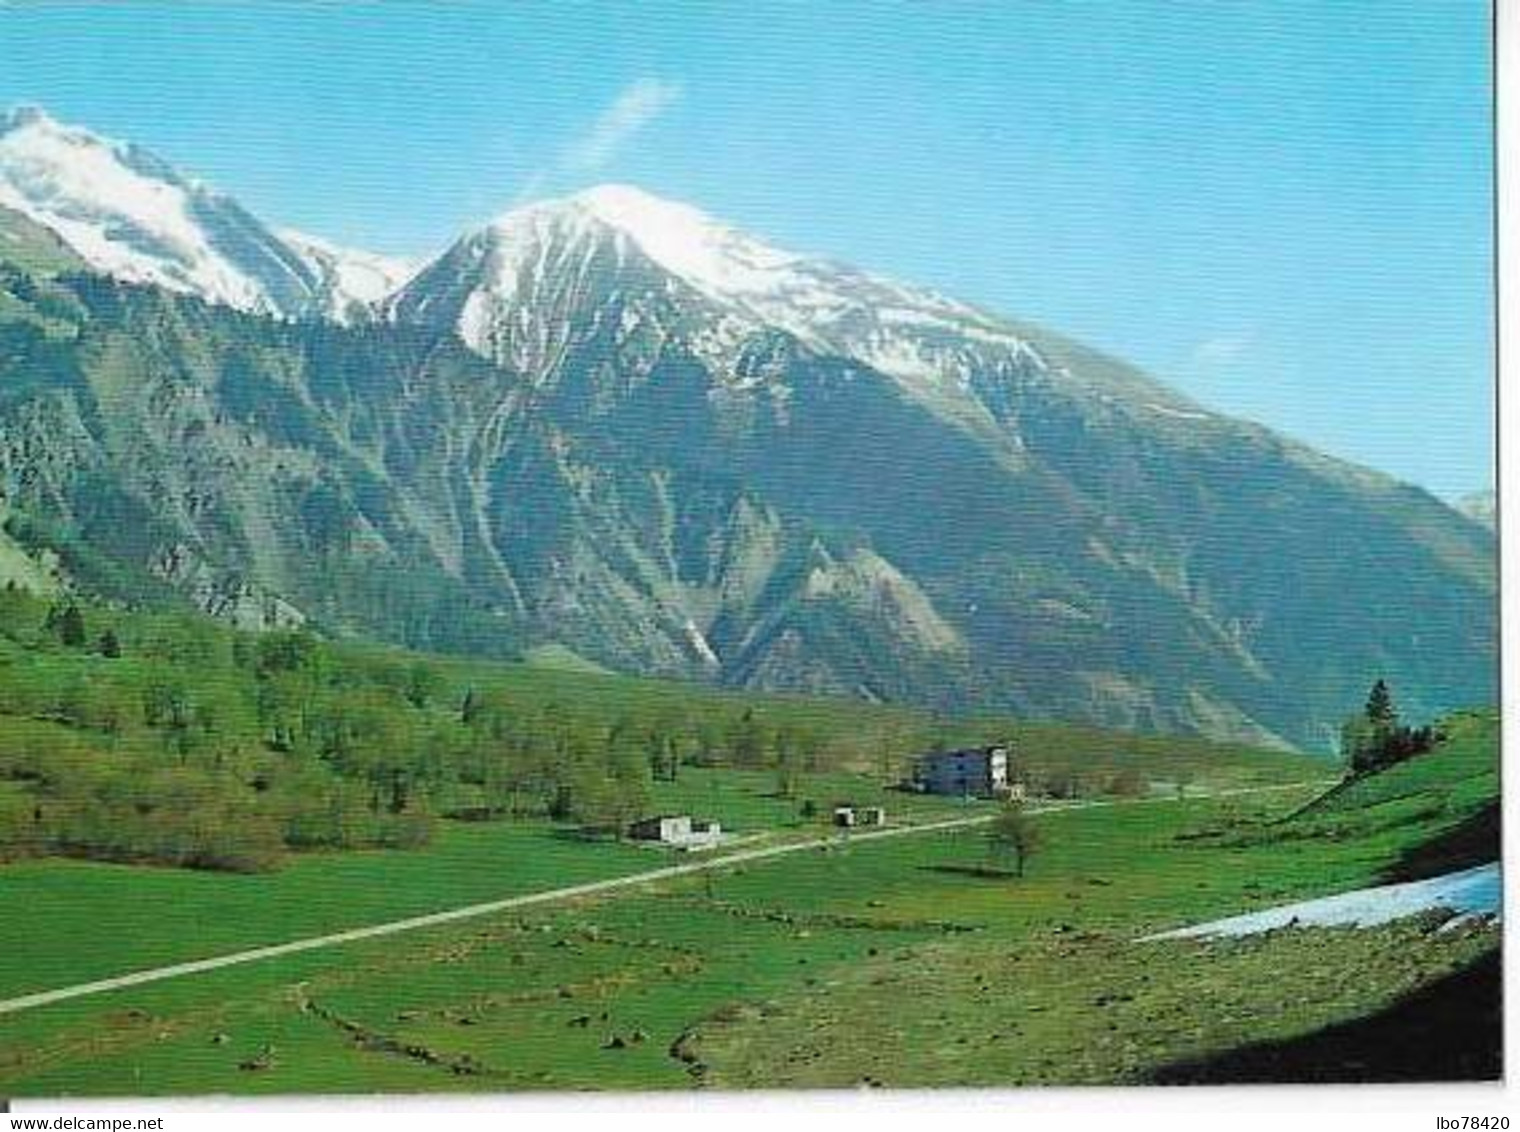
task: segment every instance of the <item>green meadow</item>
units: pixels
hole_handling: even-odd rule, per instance
[[[1222,797],[1160,795],[1035,815],[1043,840],[1022,880],[997,865],[982,829],[852,842],[602,895],[187,977],[0,1017],[0,1088],[12,1095],[404,1091],[1137,1082],[1164,1078],[1168,1068],[1268,1040],[1290,1040],[1375,1012],[1495,954],[1500,931],[1484,922],[1441,933],[1432,917],[1373,930],[1317,929],[1222,941],[1134,942],[1145,933],[1389,880],[1419,848],[1462,830],[1495,797],[1498,718],[1482,712],[1454,719],[1437,749],[1312,805],[1324,787]],[[228,885],[291,885],[281,897],[224,901],[214,919],[278,917],[302,932],[330,911],[295,911],[344,889],[378,916],[411,878],[434,889],[416,903],[473,898],[479,878],[457,875],[488,858],[504,871],[558,846],[553,880],[662,862],[663,854],[504,823],[481,823],[419,851],[331,855],[256,878],[67,863],[32,864],[34,884],[97,872]],[[739,827],[782,818],[761,779],[734,775],[720,782],[715,810]],[[693,774],[682,788],[692,806],[714,787]],[[79,912],[74,936],[102,933]],[[1396,794],[1405,808],[1376,814]]]

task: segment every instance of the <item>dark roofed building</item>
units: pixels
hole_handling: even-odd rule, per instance
[[[996,745],[928,753],[915,761],[911,785],[920,792],[940,795],[990,797],[1002,794],[1008,790],[1010,753],[1006,745]]]

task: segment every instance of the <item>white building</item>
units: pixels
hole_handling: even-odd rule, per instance
[[[688,815],[660,815],[639,820],[629,826],[629,836],[636,840],[657,842],[684,849],[705,848],[716,844],[722,839],[721,825],[715,821],[695,821]]]

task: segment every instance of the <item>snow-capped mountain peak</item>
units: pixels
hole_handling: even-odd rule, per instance
[[[666,200],[627,185],[604,185],[581,192],[567,203],[603,224],[624,234],[655,262],[714,299],[733,301],[781,299],[798,280],[794,270],[803,257],[769,246],[715,220],[691,205]]]
[[[22,106],[0,116],[0,205],[52,231],[95,270],[128,282],[155,285],[242,310],[284,317],[326,316],[345,322],[358,316],[406,275],[383,258],[344,251],[308,238],[282,238],[232,198],[181,172],[148,150],[57,121],[38,106]]]
[[[403,285],[416,271],[418,265],[414,261],[341,246],[321,238],[291,229],[282,229],[276,234],[319,274],[319,293],[327,298],[323,315],[339,322],[359,321],[369,317],[387,297]]]
[[[148,151],[57,122],[38,107],[24,107],[0,120],[0,204],[52,230],[96,269],[127,281],[154,284],[238,308],[274,314],[293,313],[311,299],[312,275],[301,259],[231,199],[181,174]]]
[[[923,288],[911,287],[822,258],[780,249],[727,224],[690,205],[662,198],[630,185],[610,184],[594,187],[567,198],[532,204],[502,216],[491,226],[501,243],[511,246],[530,231],[542,234],[547,224],[583,235],[599,226],[620,235],[660,267],[719,304],[739,308],[766,324],[777,325],[816,344],[838,345],[826,331],[830,324],[871,305],[893,320],[923,325],[926,319],[962,327],[971,323],[994,333],[998,324],[989,316]]]
[[[1041,372],[1048,366],[1040,351],[1009,323],[941,295],[822,258],[783,250],[694,208],[626,185],[601,185],[568,197],[535,202],[510,211],[455,245],[396,294],[390,308],[394,318],[453,326],[476,351],[530,372],[559,362],[570,340],[564,322],[598,325],[595,304],[615,296],[629,334],[654,323],[629,307],[633,292],[648,285],[650,266],[675,289],[662,297],[688,296],[687,346],[720,371],[729,372],[753,334],[779,330],[821,353],[851,358],[895,378],[907,393],[964,422],[990,422],[972,385],[981,375]],[[629,267],[640,269],[636,276],[607,275]]]
[[[1113,402],[1117,387],[1102,374],[1118,372],[1090,356],[1070,368],[1052,338],[934,292],[822,258],[783,250],[693,207],[626,185],[604,185],[515,209],[458,242],[423,268],[265,225],[229,196],[179,172],[152,152],[59,122],[35,106],[0,114],[0,205],[51,231],[93,269],[114,277],[199,296],[207,301],[277,317],[364,321],[378,315],[458,333],[475,351],[526,372],[545,372],[570,358],[577,342],[602,334],[615,317],[615,338],[646,348],[675,339],[719,373],[735,378],[751,348],[779,330],[820,353],[852,359],[896,380],[904,392],[963,424],[1013,429],[1002,404],[1009,383],[1055,380],[1087,386],[1093,397]],[[1163,388],[1124,380],[1129,400],[1146,412],[1198,414],[1195,406]]]

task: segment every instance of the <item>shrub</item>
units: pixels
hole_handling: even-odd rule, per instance
[[[1106,784],[1106,793],[1116,796],[1130,798],[1143,796],[1149,791],[1149,781],[1136,768],[1126,768],[1113,775]]]

